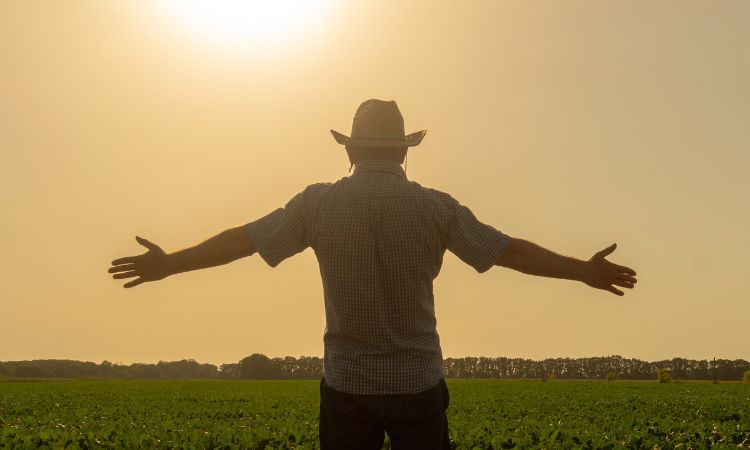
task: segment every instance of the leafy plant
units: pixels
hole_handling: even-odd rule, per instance
[[[657,372],[657,381],[660,383],[670,383],[672,382],[672,378],[671,374],[668,370],[664,369],[658,369]]]
[[[210,381],[45,381],[29,383],[0,382],[0,449],[49,448],[127,448],[316,449],[319,445],[318,428],[319,386],[317,381]],[[575,381],[542,382],[450,379],[448,383],[451,399],[448,414],[451,439],[455,449],[550,448],[750,448],[750,418],[747,407],[748,387],[738,383],[725,383],[715,386],[707,382],[676,384],[661,386],[655,383],[623,381],[611,384]]]

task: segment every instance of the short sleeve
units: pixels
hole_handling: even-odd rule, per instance
[[[304,192],[297,195],[288,202],[284,208],[280,208],[257,220],[246,225],[247,232],[255,248],[266,263],[274,267],[284,260],[304,250],[310,245],[306,229],[304,197]]]
[[[496,262],[507,246],[509,237],[491,226],[480,222],[468,208],[456,202],[454,206],[454,215],[448,230],[447,243],[447,248],[465,263],[471,266],[479,273],[485,272],[494,266]]]

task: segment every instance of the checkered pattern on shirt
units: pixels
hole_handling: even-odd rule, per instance
[[[443,376],[443,362],[434,312],[433,282],[440,270],[445,249],[449,250],[481,273],[491,268],[507,245],[508,237],[489,225],[479,222],[469,209],[461,205],[449,195],[408,181],[400,165],[391,161],[369,160],[358,163],[353,175],[333,183],[313,184],[290,200],[287,205],[246,226],[249,235],[262,258],[272,267],[309,247],[313,248],[318,259],[325,297],[326,327],[324,335],[324,374],[327,384],[335,390],[356,394],[400,394],[421,392],[435,386]]]

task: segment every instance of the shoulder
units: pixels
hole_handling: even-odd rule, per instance
[[[306,187],[295,195],[286,203],[285,208],[289,208],[298,207],[314,203],[318,200],[331,183],[315,183],[317,184],[312,184]]]
[[[318,196],[328,191],[332,185],[332,183],[324,182],[319,183],[315,183],[308,186],[302,191],[302,195],[310,197],[311,196]]]
[[[449,194],[447,193],[433,188],[425,187],[416,182],[412,181],[410,183],[415,190],[416,190],[428,200],[441,206],[447,208],[452,209],[460,205],[458,201]]]
[[[297,196],[301,203],[308,208],[313,208],[317,207],[330,189],[333,183],[320,182],[322,183],[315,183],[308,186],[301,192]]]

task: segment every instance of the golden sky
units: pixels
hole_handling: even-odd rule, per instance
[[[481,276],[449,254],[435,286],[438,327],[445,356],[573,357],[617,354],[651,360],[674,357],[750,359],[748,282],[750,162],[750,1],[633,1],[499,2],[318,0],[304,16],[282,16],[269,31],[225,36],[221,27],[198,27],[166,1],[74,2],[12,0],[0,2],[0,249],[0,360],[55,358],[124,362],[193,359],[206,362],[233,362],[257,351],[272,356],[322,355],[323,304],[317,264],[311,249],[271,270],[257,255],[224,267],[180,275],[125,291],[106,271],[112,259],[142,252],[133,238],[137,233],[172,252],[230,227],[247,223],[279,207],[308,184],[346,177],[349,161],[327,131],[333,128],[348,134],[356,106],[367,98],[395,99],[404,113],[407,131],[429,129],[424,143],[408,155],[408,178],[452,194],[482,220],[515,237],[526,238],[561,253],[584,258],[616,241],[619,247],[610,259],[638,270],[639,286],[621,298],[574,282],[534,278],[497,267]]]

